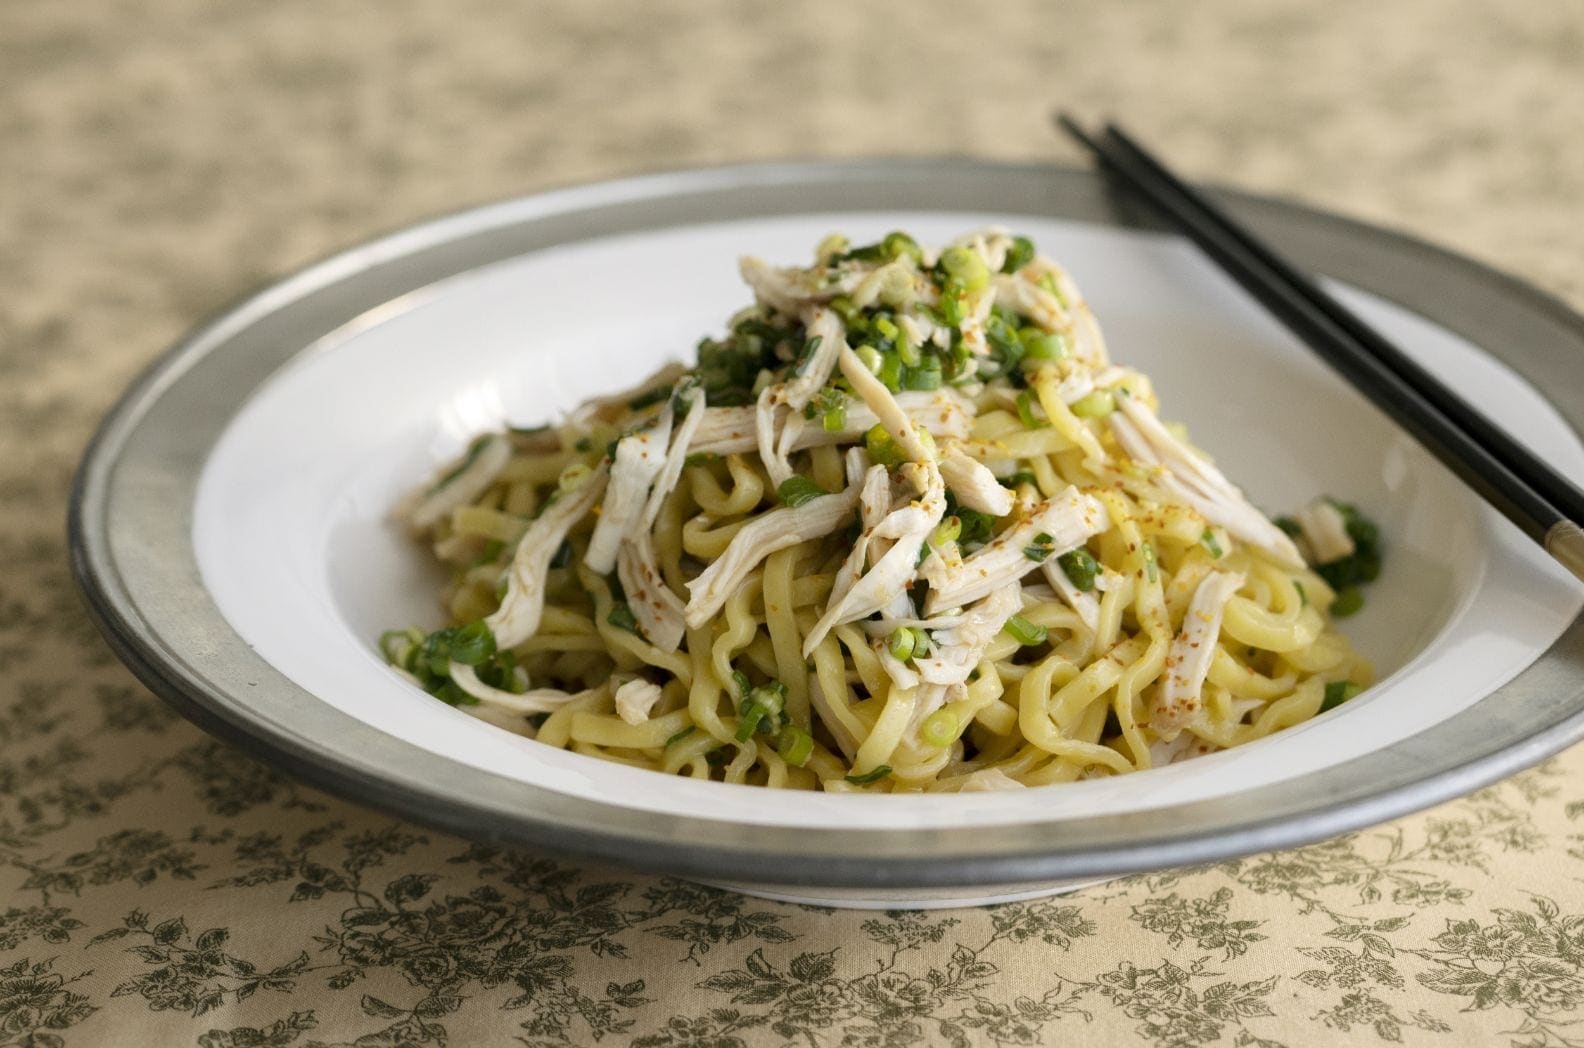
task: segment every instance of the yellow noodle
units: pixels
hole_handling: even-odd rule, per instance
[[[926,461],[952,443],[1013,485],[1013,512],[986,523],[964,509],[965,491],[952,490],[958,521],[933,516],[921,564],[881,615],[912,620],[919,636],[903,671],[881,652],[906,639],[877,624],[872,606],[814,637],[862,524],[857,513],[829,531],[753,557],[709,620],[656,644],[631,617],[615,573],[599,574],[585,560],[601,520],[611,513],[649,513],[648,553],[679,608],[687,605],[701,574],[768,511],[848,489],[850,454],[884,456],[885,441],[869,432],[762,462],[758,451],[688,456],[651,508],[644,491],[613,503],[617,470],[602,464],[607,446],[655,423],[677,434],[689,423],[691,379],[675,368],[638,389],[673,383],[671,397],[634,411],[630,393],[601,401],[555,431],[509,434],[509,454],[470,482],[477,496],[439,507],[415,533],[451,573],[440,599],[455,626],[491,619],[518,582],[508,582],[534,542],[566,551],[538,581],[536,628],[490,671],[509,688],[554,688],[573,696],[554,711],[521,722],[543,744],[673,775],[777,788],[880,792],[956,791],[990,768],[1030,787],[1145,769],[1159,758],[1246,744],[1318,715],[1330,685],[1367,685],[1372,670],[1329,621],[1338,594],[1315,571],[1293,567],[1206,517],[1213,509],[1172,495],[1175,466],[1128,458],[1129,429],[1106,413],[1158,407],[1148,376],[1083,358],[1070,289],[1053,300],[1045,286],[1038,293],[1062,308],[1024,316],[1017,325],[1063,332],[1072,351],[1060,360],[1022,364],[1027,389],[999,378],[945,389],[907,409],[934,444],[908,443],[921,464],[894,471],[881,516],[903,509],[926,514]],[[981,542],[1071,486],[1101,502],[1106,521],[1081,547],[1103,569],[1090,590],[1076,599],[1030,559],[1019,574],[1021,627],[974,641],[971,675],[948,688],[910,679],[950,627],[916,623],[930,571],[964,562],[970,526]],[[819,428],[832,405],[875,411],[844,370],[800,402],[786,392],[818,347],[805,335],[818,304],[790,319],[760,302],[747,358],[706,373],[704,411],[720,410],[710,441],[758,441],[758,420],[784,421],[808,403],[801,425]],[[1157,731],[1168,657],[1189,628],[1189,607],[1218,572],[1242,579],[1220,614],[1206,675],[1182,736]],[[888,354],[897,335],[875,347],[878,332],[913,306],[888,298],[844,331],[849,345]],[[580,517],[546,541],[540,525],[598,469],[607,487]],[[660,684],[660,697],[644,711],[617,710],[612,677]],[[895,543],[920,540],[900,525],[871,535],[861,572],[873,570]],[[1075,411],[1062,397],[1082,395],[1096,381],[1119,406],[1100,398]],[[1061,273],[1053,263],[1036,258],[1015,279]],[[927,698],[939,711],[925,742],[920,705]],[[669,614],[664,600],[644,605],[645,614]],[[773,482],[788,469],[800,480],[788,488]],[[1187,448],[1185,431],[1162,423]],[[715,400],[723,381],[732,399]],[[620,531],[635,518],[612,517]],[[499,443],[475,448],[499,456]],[[745,717],[757,722],[736,739]]]

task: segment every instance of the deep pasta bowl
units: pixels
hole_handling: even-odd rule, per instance
[[[488,840],[552,848],[807,901],[909,906],[1014,899],[1124,872],[1207,861],[1321,838],[1433,804],[1526,766],[1584,735],[1584,591],[1202,262],[1185,243],[1120,210],[1093,176],[1072,171],[945,160],[773,166],[681,173],[570,189],[445,217],[336,256],[256,296],[192,334],[125,395],[87,452],[71,514],[74,569],[107,636],[139,677],[201,724],[323,787],[410,818]],[[391,625],[440,625],[436,578],[389,513],[403,492],[485,429],[549,422],[588,397],[624,388],[668,359],[682,359],[746,298],[734,270],[739,253],[794,260],[833,228],[862,240],[902,227],[935,242],[992,223],[1032,235],[1082,285],[1116,355],[1152,375],[1166,405],[1259,504],[1275,512],[1326,492],[1358,503],[1381,523],[1389,559],[1364,611],[1341,627],[1376,665],[1379,684],[1342,708],[1244,747],[1138,774],[1009,792],[880,796],[786,792],[669,777],[539,745],[437,702],[383,665],[374,640]],[[1583,320],[1538,293],[1471,263],[1389,233],[1272,201],[1227,195],[1228,206],[1346,296],[1348,303],[1570,476],[1584,476]]]

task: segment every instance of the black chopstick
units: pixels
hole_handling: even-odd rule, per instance
[[[1359,391],[1401,425],[1440,460],[1579,578],[1584,579],[1584,533],[1577,521],[1584,517],[1584,493],[1533,455],[1329,295],[1175,176],[1127,135],[1111,124],[1098,140],[1065,114],[1058,117],[1059,124],[1096,156],[1105,171],[1142,196],[1194,242]]]

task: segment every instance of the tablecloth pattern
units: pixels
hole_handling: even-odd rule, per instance
[[[72,470],[95,423],[120,389],[186,327],[227,301],[326,252],[446,209],[572,181],[703,163],[796,156],[952,153],[1015,159],[1075,159],[1046,129],[1050,105],[1116,111],[1192,173],[1385,221],[1468,251],[1584,304],[1584,9],[1578,4],[1338,3],[914,4],[279,3],[97,0],[0,6],[0,1045],[288,1046],[501,1043],[660,1046],[1151,1045],[1584,1045],[1584,749],[1417,817],[1304,849],[1118,881],[1049,901],[927,914],[842,912],[764,902],[666,879],[487,848],[368,812],[296,784],[181,721],[135,683],[96,636],[70,583],[62,538]]]

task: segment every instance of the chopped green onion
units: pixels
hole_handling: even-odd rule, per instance
[[[716,453],[712,452],[694,452],[687,455],[684,461],[685,466],[690,467],[695,467],[708,464],[719,460],[720,456]]]
[[[1151,543],[1147,542],[1142,544],[1141,551],[1148,581],[1153,582],[1158,581],[1158,575],[1156,555]]]
[[[1042,532],[1033,537],[1030,545],[1024,548],[1024,555],[1029,559],[1036,562],[1042,562],[1050,556],[1054,550],[1054,538],[1048,533]]]
[[[908,367],[903,369],[900,381],[900,389],[915,391],[931,391],[940,388],[943,382],[943,374],[937,360],[933,366]]]
[[[1048,271],[1041,274],[1036,282],[1039,287],[1055,297],[1065,309],[1069,304],[1057,283],[1054,273]]]
[[[962,531],[962,522],[960,517],[954,515],[947,517],[935,528],[930,537],[929,544],[938,548],[952,542],[956,542]]]
[[[1067,345],[1065,337],[1059,333],[1048,333],[1033,327],[1025,327],[1019,331],[1019,339],[1025,351],[1025,359],[1032,361],[1053,361],[1062,359],[1067,356]]]
[[[1086,419],[1105,417],[1114,411],[1116,406],[1114,394],[1109,391],[1097,390],[1075,401],[1070,407],[1075,416]]]
[[[1038,419],[1034,416],[1032,397],[1029,391],[1025,390],[1018,394],[1016,400],[1017,412],[1021,422],[1026,429],[1036,429],[1048,426],[1048,422]]]
[[[694,733],[696,729],[694,725],[689,725],[667,738],[663,745],[666,748]]]
[[[1326,685],[1323,699],[1319,712],[1326,712],[1337,707],[1353,698],[1363,690],[1362,686],[1351,681],[1333,681]]]
[[[873,324],[874,329],[887,339],[897,341],[901,331],[890,317],[882,315],[875,318]]]
[[[942,289],[936,309],[940,322],[948,327],[955,328],[959,327],[965,316],[966,305],[964,301],[964,291],[959,287],[950,284]]]
[[[782,728],[778,740],[777,753],[786,763],[799,767],[804,766],[813,752],[814,740],[811,734],[796,725],[789,724]]]
[[[1339,560],[1317,566],[1315,570],[1334,589],[1340,593],[1345,588],[1374,580],[1379,574],[1381,567],[1381,553],[1378,527],[1360,513],[1354,506],[1331,499],[1331,503],[1343,517],[1346,530],[1356,547],[1352,554]]]
[[[902,450],[883,425],[878,423],[865,434],[865,445],[870,458],[873,462],[893,468],[902,464],[906,459]]]
[[[828,406],[825,410],[822,420],[822,427],[827,432],[833,433],[840,432],[845,429],[847,412],[845,398]]]
[[[906,256],[910,257],[917,261],[922,258],[922,250],[914,238],[903,232],[897,231],[888,234],[882,242],[882,249],[887,256],[893,260]]]
[[[670,397],[673,391],[673,384],[667,383],[652,388],[640,394],[628,401],[628,408],[633,411],[638,411],[659,403]]]
[[[838,296],[829,301],[829,307],[841,317],[845,323],[850,323],[862,313],[849,296]]]
[[[900,391],[902,387],[903,366],[899,356],[895,353],[882,353],[882,363],[876,375],[889,391],[894,392]]]
[[[880,262],[888,259],[883,241],[849,249],[844,256],[848,260],[868,262]]]
[[[984,261],[978,253],[969,248],[959,246],[945,249],[940,256],[940,265],[950,281],[965,291],[970,293],[980,290],[988,285],[990,274]]]
[[[733,682],[736,686],[739,699],[746,698],[749,693],[752,689],[750,682],[744,673],[739,670],[734,670],[732,675],[733,677]]]
[[[920,725],[920,736],[925,743],[938,749],[945,749],[957,738],[960,726],[957,714],[950,709],[942,708],[929,715]]]
[[[905,662],[913,656],[918,647],[919,633],[911,628],[907,627],[898,627],[890,636],[888,643],[888,650],[893,657],[899,661]]]
[[[1057,561],[1069,579],[1078,590],[1087,592],[1094,588],[1096,578],[1101,570],[1097,561],[1085,548],[1079,547],[1060,556]]]
[[[1049,629],[1031,622],[1020,615],[1013,615],[1007,621],[1004,627],[1005,631],[1025,647],[1041,644],[1047,639]]]
[[[454,629],[450,638],[449,645],[451,659],[464,665],[475,666],[482,664],[494,656],[496,652],[496,642],[492,631],[488,624],[482,620],[478,620]]]
[[[1034,258],[1036,251],[1035,246],[1029,238],[1022,236],[1015,236],[1007,251],[1001,272],[1008,274],[1014,274]]]
[[[964,507],[953,506],[948,510],[960,519],[962,527],[959,543],[965,547],[982,545],[991,538],[995,518],[986,513]]]
[[[379,648],[389,664],[404,669],[411,669],[412,657],[422,644],[424,639],[423,634],[416,627],[405,630],[393,630],[382,633],[379,640]]]
[[[792,508],[798,508],[815,499],[830,494],[809,478],[799,475],[793,475],[782,482],[778,489],[778,496],[785,505]]]
[[[1206,526],[1199,542],[1210,554],[1213,558],[1218,559],[1223,556],[1224,552],[1212,528]]]
[[[623,600],[612,603],[612,608],[607,617],[607,621],[610,625],[628,632],[641,635],[638,626],[635,616],[627,602]]]
[[[862,775],[850,774],[844,777],[847,782],[856,785],[868,785],[878,781],[891,774],[892,770],[890,766],[882,764],[871,771]]]
[[[872,346],[863,345],[854,350],[855,354],[871,374],[878,375],[883,365],[882,354]]]
[[[1332,615],[1338,617],[1346,617],[1357,613],[1364,606],[1364,597],[1361,589],[1357,585],[1345,586],[1337,592],[1337,596],[1330,609]]]
[[[778,680],[770,684],[753,689],[739,706],[739,724],[735,735],[736,741],[745,742],[758,730],[776,731],[785,700],[784,688]]]

